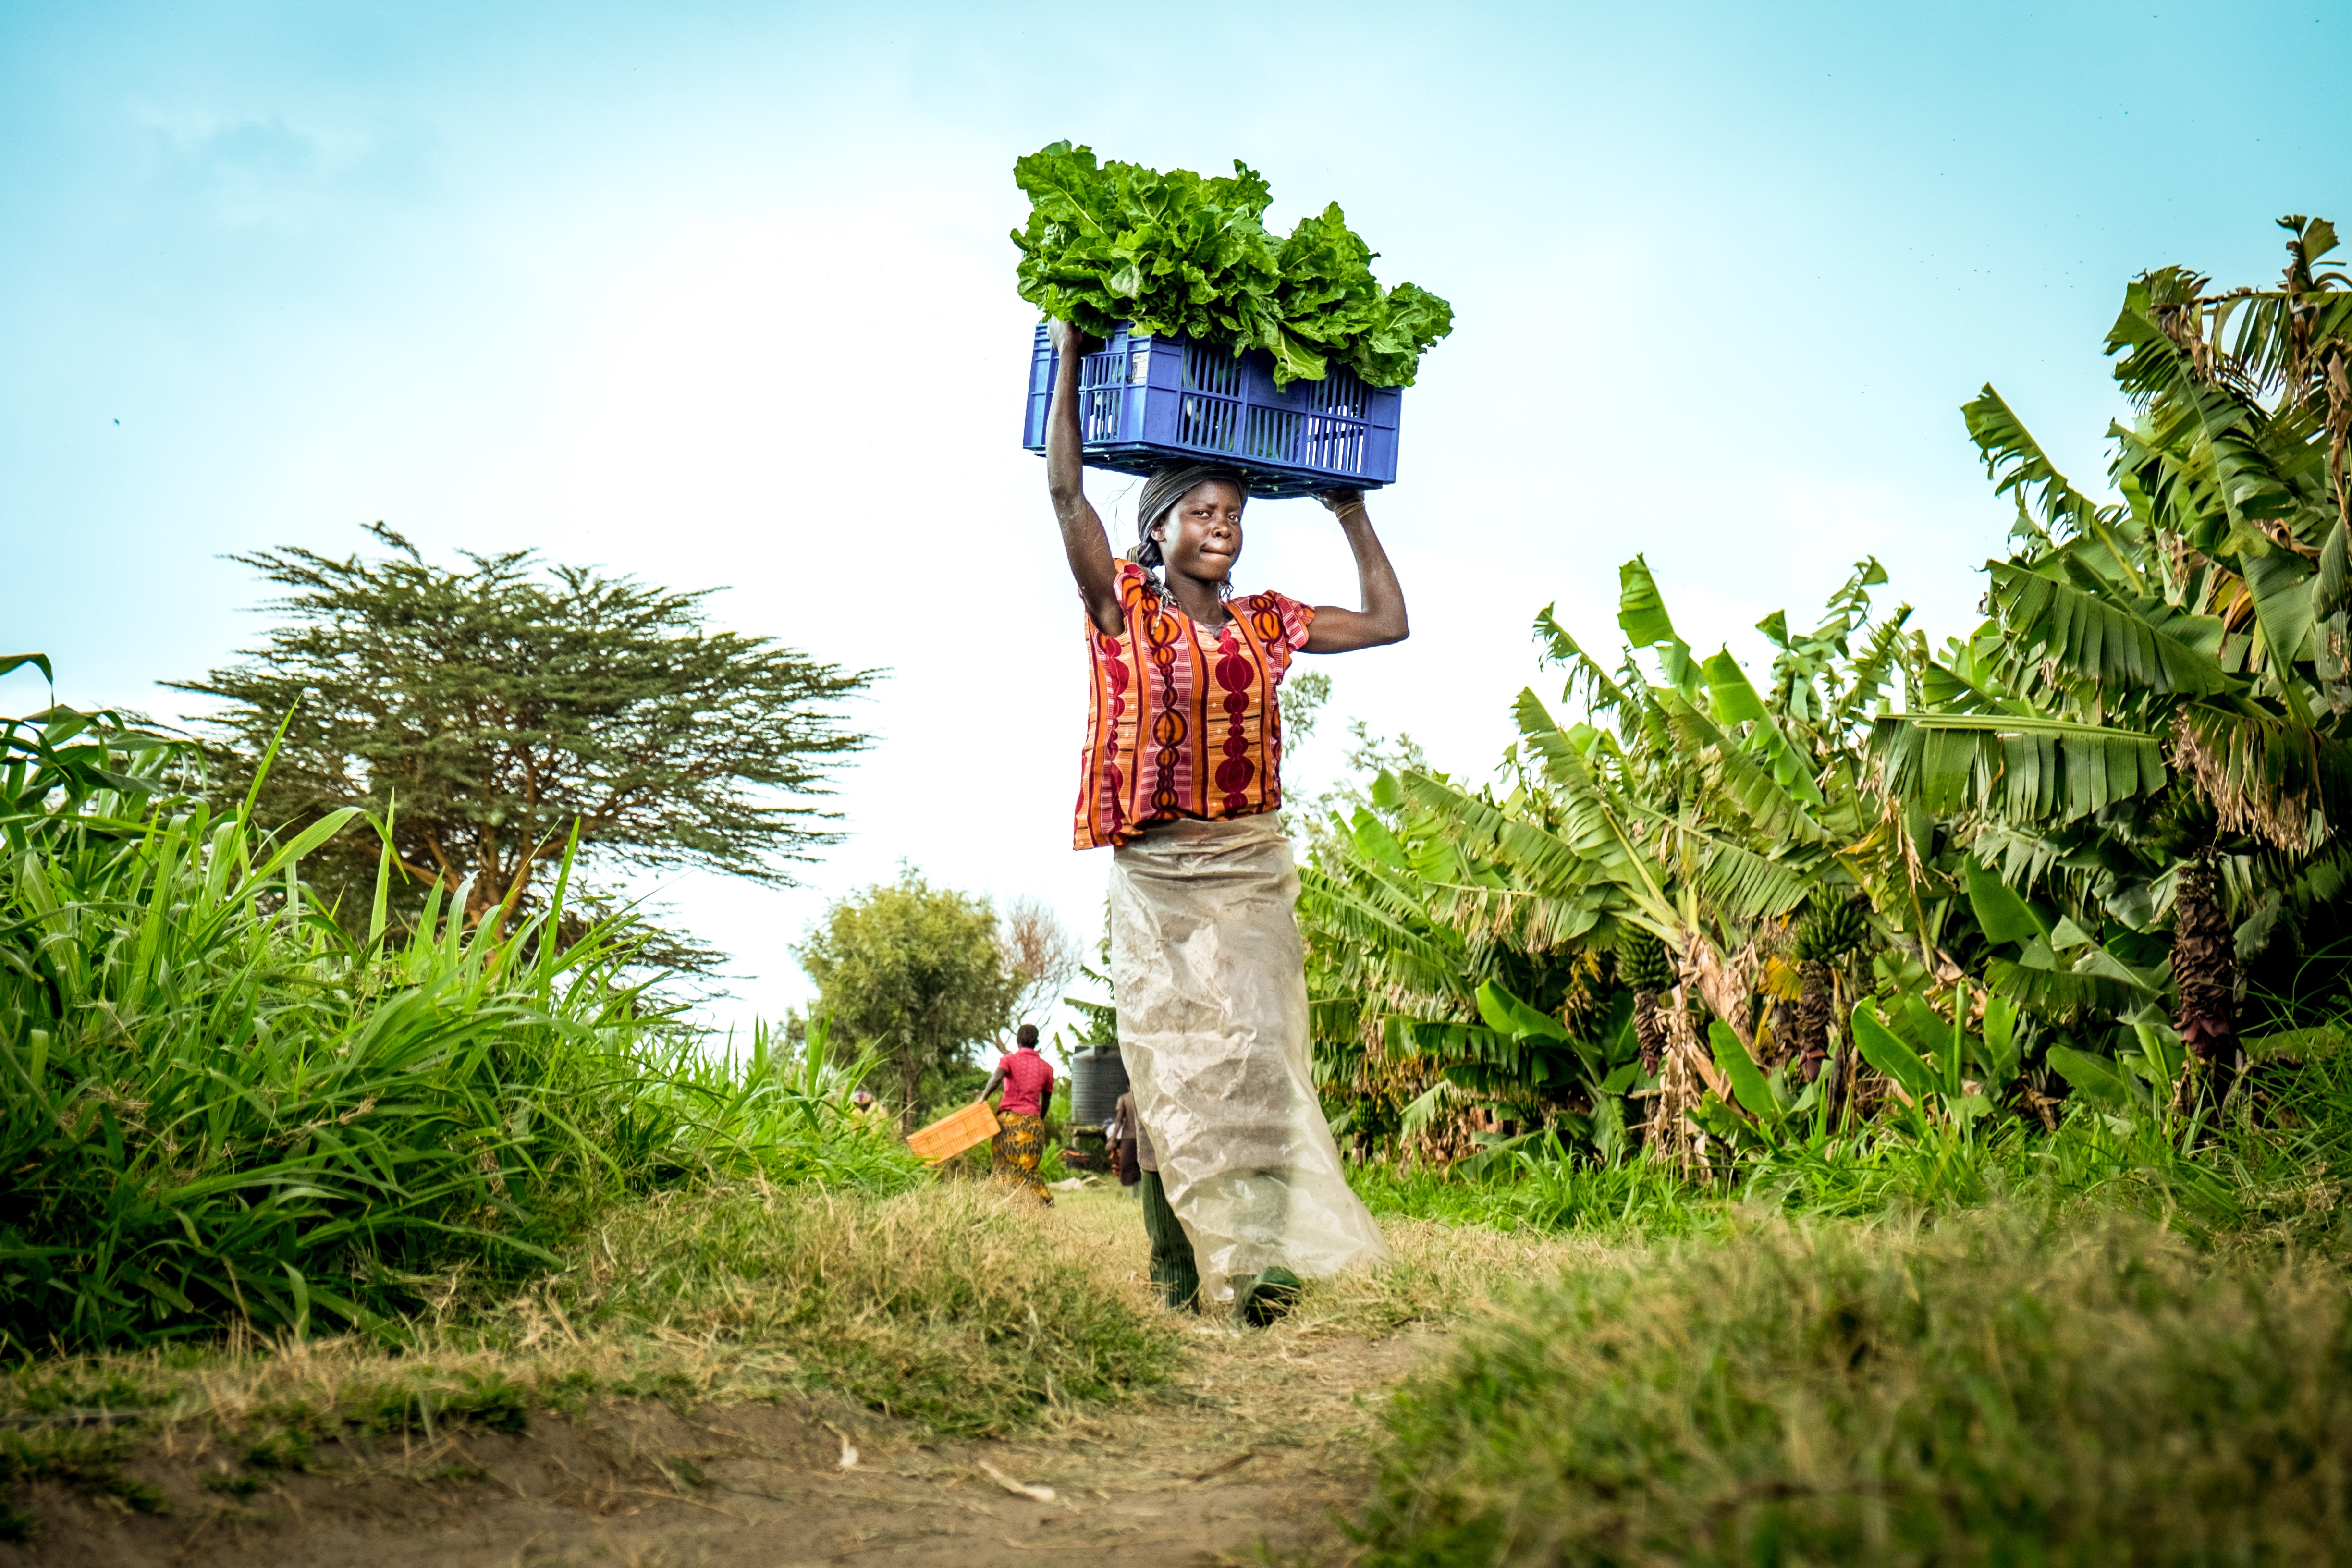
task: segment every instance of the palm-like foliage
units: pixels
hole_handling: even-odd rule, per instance
[[[2287,273],[2277,289],[2213,292],[2204,276],[2168,267],[2133,283],[2106,344],[2136,418],[2113,427],[2115,502],[2097,502],[2073,486],[1992,387],[1967,406],[1968,426],[2000,492],[2016,500],[2015,553],[1990,564],[1991,620],[1925,669],[1925,703],[1880,721],[1876,737],[1889,792],[1937,816],[2013,887],[2042,891],[2079,933],[2194,932],[2194,959],[2176,943],[2169,980],[2180,1001],[2177,1032],[2207,1064],[2232,1060],[2230,944],[2213,938],[2221,885],[2249,904],[2283,896],[2301,905],[2333,895],[2347,861],[2337,826],[2352,800],[2352,690],[2346,675],[2346,564],[2352,540],[2345,467],[2352,424],[2352,288],[2322,263],[2336,243],[2327,223],[2291,217]],[[2117,942],[2077,942],[2078,960],[2062,963],[2051,918],[2011,932],[2018,952],[1994,959],[1993,979],[2042,1004],[2099,1000],[2079,982],[2128,982]]]
[[[1665,1107],[1653,1125],[1670,1132],[1705,1093],[1734,1093],[1690,1016],[1703,1003],[1756,1060],[1777,1065],[1796,1054],[1800,980],[1790,952],[1790,921],[1810,900],[1832,907],[1901,871],[1868,789],[1868,717],[1906,666],[1905,609],[1873,622],[1868,590],[1886,579],[1875,562],[1861,563],[1811,634],[1791,634],[1778,613],[1761,626],[1778,650],[1769,684],[1760,689],[1727,652],[1698,658],[1675,631],[1644,561],[1622,568],[1620,623],[1631,644],[1614,674],[1590,657],[1548,609],[1537,620],[1538,637],[1587,719],[1563,725],[1532,690],[1515,705],[1522,734],[1507,788],[1474,791],[1425,771],[1381,777],[1365,808],[1309,872],[1305,912],[1324,962],[1317,980],[1338,997],[1318,1010],[1328,1058],[1360,1085],[1387,1076],[1422,1095],[1402,1111],[1407,1124],[1435,1109],[1444,1083],[1527,1116],[1563,1107],[1591,1117],[1601,1139],[1624,1115],[1615,1100],[1640,1083]],[[1612,954],[1654,941],[1669,954],[1664,990],[1639,1004],[1610,977]],[[1666,1059],[1639,1060],[1654,1018],[1664,1018]]]
[[[2336,241],[2326,223],[2295,217],[2281,287],[2214,292],[2200,275],[2168,268],[2132,283],[2107,345],[2136,417],[2114,428],[2113,500],[2077,489],[1990,386],[1963,412],[1998,492],[2016,503],[2011,553],[1989,564],[1988,621],[1939,650],[1868,602],[1884,572],[1864,562],[1809,635],[1777,613],[1759,625],[1777,650],[1769,681],[1754,682],[1727,651],[1701,658],[1677,631],[1643,560],[1622,567],[1619,624],[1629,646],[1615,669],[1592,658],[1547,609],[1536,625],[1548,660],[1568,671],[1564,722],[1531,690],[1515,703],[1521,740],[1500,783],[1477,790],[1426,770],[1386,774],[1341,835],[1326,836],[1302,905],[1315,952],[1318,1039],[1328,1078],[1385,1091],[1384,1115],[1426,1121],[1450,1094],[1608,1125],[1614,1096],[1634,1082],[1656,1096],[1664,1141],[1722,1122],[1709,1094],[1768,1121],[1791,1109],[1787,1089],[1757,1087],[1794,1056],[1824,1113],[1854,1084],[1831,1066],[1831,1023],[1852,1016],[1864,981],[1854,937],[1866,937],[1870,986],[1894,1005],[1983,1013],[1988,991],[2044,1030],[1997,1076],[2037,1104],[2044,1059],[2072,1081],[2190,1083],[2179,1062],[2231,1060],[2235,953],[2286,918],[2330,906],[2351,874],[2352,648],[2352,285],[2324,264]],[[1610,959],[1655,939],[1671,958],[1666,974],[1619,986]],[[2123,1067],[2084,1052],[2115,1040]],[[1703,1044],[1700,1006],[1723,1027]]]

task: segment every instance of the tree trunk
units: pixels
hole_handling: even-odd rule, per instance
[[[1686,1120],[1686,1112],[1701,1105],[1709,1086],[1699,1065],[1704,1059],[1705,1047],[1689,1001],[1679,988],[1671,994],[1662,1020],[1666,1039],[1657,1098],[1654,1099],[1652,1150],[1686,1171],[1706,1164],[1708,1138]]]
[[[1642,991],[1634,994],[1633,1022],[1643,1068],[1645,1074],[1654,1075],[1657,1072],[1666,1041],[1666,1027],[1662,1013],[1658,992]]]
[[[2172,970],[2179,995],[2178,1027],[2187,1051],[2176,1105],[2186,1110],[2193,1102],[2199,1082],[2208,1083],[2211,1103],[2217,1108],[2224,1102],[2244,1065],[2233,1022],[2238,978],[2233,933],[2222,908],[2211,848],[2206,847],[2181,868],[2176,895]]]
[[[899,1120],[902,1135],[913,1131],[915,1128],[919,1067],[911,1046],[902,1043],[898,1055],[902,1079],[903,1095]]]
[[[1711,943],[1695,931],[1688,936],[1678,968],[1685,992],[1705,1004],[1713,1016],[1725,1022],[1753,1058],[1755,1051],[1755,1034],[1748,1011],[1755,969],[1755,949],[1752,942],[1727,964]]]
[[[1643,1073],[1653,1078],[1658,1074],[1667,1042],[1665,1023],[1659,992],[1647,990],[1634,991],[1633,1023],[1639,1047],[1639,1058]],[[1657,1119],[1658,1099],[1654,1092],[1639,1100],[1640,1114],[1633,1126],[1644,1148],[1655,1147],[1661,1126]]]
[[[1819,959],[1805,960],[1801,966],[1801,994],[1797,1013],[1796,1034],[1797,1059],[1805,1082],[1816,1082],[1828,1058],[1830,1027],[1833,1010],[1833,980],[1830,964]]]
[[[478,930],[488,923],[495,938],[504,938],[515,909],[530,882],[533,863],[527,856],[510,874],[496,860],[487,861],[478,868],[468,897],[466,919],[469,929]]]

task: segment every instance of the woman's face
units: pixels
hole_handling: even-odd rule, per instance
[[[1207,480],[1189,490],[1153,531],[1170,573],[1210,583],[1226,582],[1243,547],[1243,498],[1234,486],[1223,480]]]

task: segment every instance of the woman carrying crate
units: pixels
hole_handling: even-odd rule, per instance
[[[1311,1082],[1302,945],[1293,910],[1300,884],[1279,822],[1281,735],[1276,689],[1296,652],[1337,653],[1402,641],[1409,632],[1402,594],[1356,489],[1323,491],[1356,559],[1362,608],[1311,607],[1274,592],[1234,598],[1230,574],[1241,552],[1247,481],[1234,469],[1188,463],[1162,468],[1142,489],[1137,544],[1123,561],[1114,556],[1101,519],[1085,497],[1076,367],[1086,341],[1068,322],[1052,323],[1059,362],[1045,434],[1049,490],[1087,616],[1092,697],[1075,835],[1079,849],[1110,846],[1111,959],[1121,1052],[1169,1205],[1192,1243],[1203,1299],[1251,1321],[1266,1321],[1296,1293],[1296,1274],[1318,1279],[1389,1256],[1376,1225],[1349,1187]]]
[[[973,1103],[982,1105],[1002,1088],[1003,1095],[997,1109],[999,1130],[992,1142],[992,1173],[1024,1189],[1048,1207],[1053,1200],[1039,1173],[1047,1131],[1045,1115],[1054,1093],[1054,1068],[1037,1053],[1037,1028],[1025,1023],[1018,1027],[1015,1050],[1003,1057]]]

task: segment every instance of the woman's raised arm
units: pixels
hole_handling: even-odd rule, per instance
[[[1361,490],[1334,489],[1320,492],[1318,499],[1337,516],[1349,540],[1358,569],[1362,608],[1354,610],[1318,605],[1304,652],[1334,653],[1401,642],[1410,635],[1405,604],[1395,573],[1370,525]]]
[[[1048,328],[1059,361],[1045,432],[1048,486],[1069,564],[1093,625],[1106,635],[1117,635],[1123,627],[1117,585],[1117,565],[1101,519],[1084,494],[1078,383],[1087,339],[1071,322],[1054,320]]]

